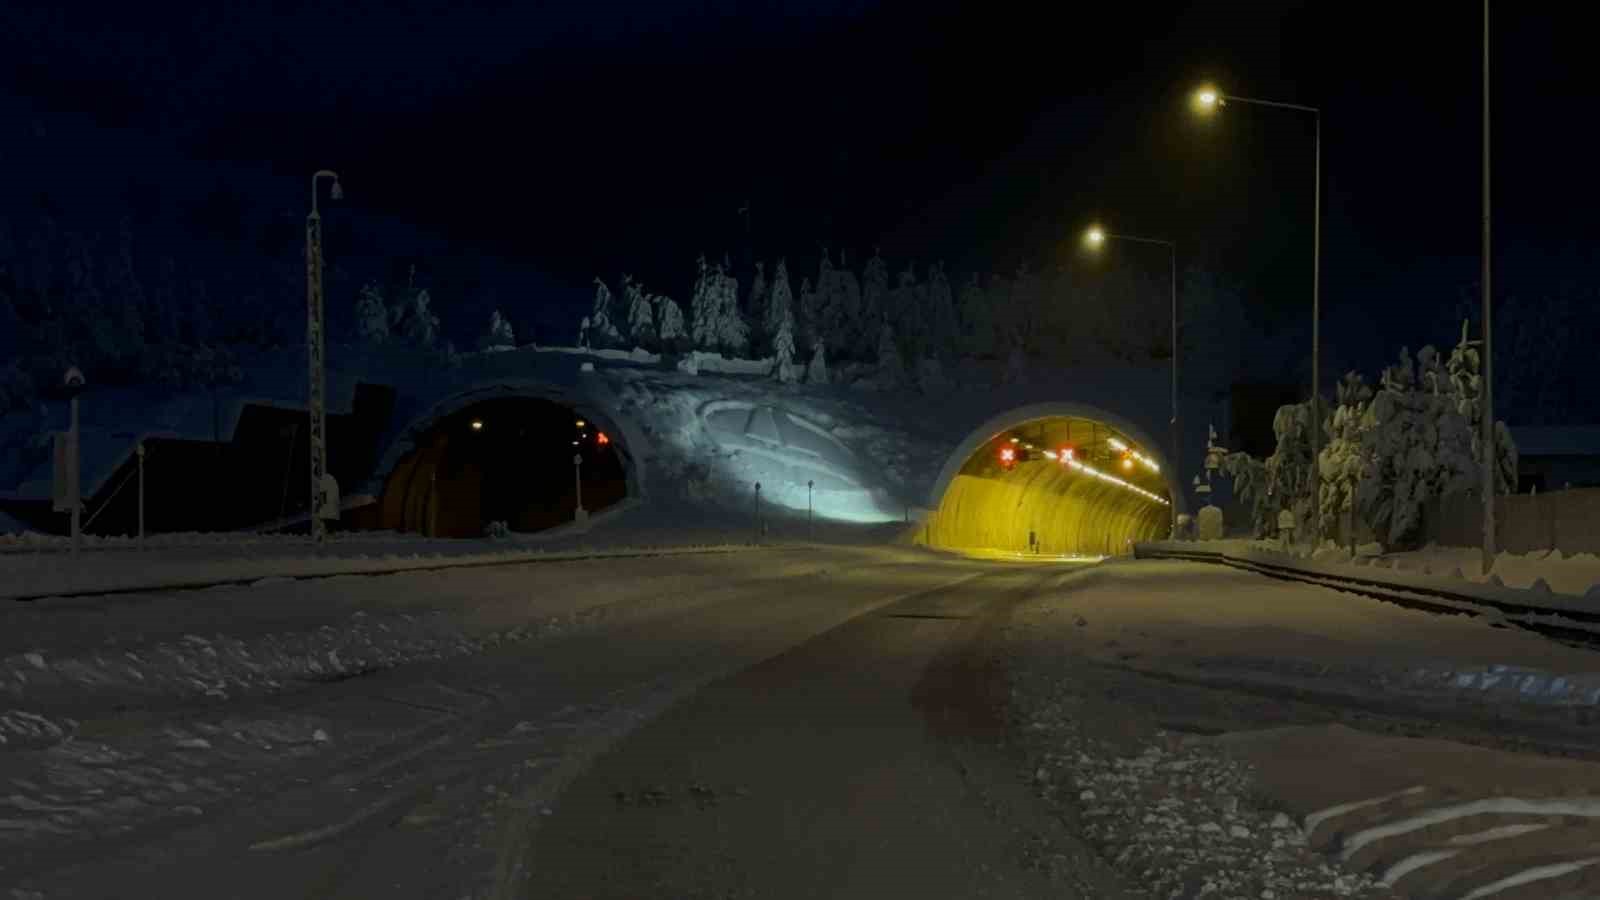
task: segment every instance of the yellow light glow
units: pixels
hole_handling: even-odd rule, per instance
[[[1199,88],[1193,95],[1193,104],[1196,111],[1203,113],[1213,112],[1225,104],[1225,96],[1216,88],[1210,85]]]
[[[1085,235],[1085,243],[1092,248],[1099,248],[1105,241],[1106,235],[1102,228],[1096,226],[1089,228]]]
[[[481,420],[474,419],[470,424],[471,429],[475,431],[482,431],[484,424]]]
[[[585,427],[587,423],[582,419],[578,419],[576,422],[576,427],[581,428]]]
[[[1122,466],[1124,470],[1130,470],[1133,468],[1134,462],[1130,456],[1122,460]]]

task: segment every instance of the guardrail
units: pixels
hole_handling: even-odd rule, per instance
[[[1506,593],[1534,593],[1518,589],[1473,585],[1454,590],[1433,585],[1415,583],[1415,579],[1387,580],[1300,566],[1203,549],[1184,550],[1146,544],[1135,546],[1135,557],[1177,559],[1224,565],[1282,580],[1318,585],[1436,614],[1465,615],[1497,619],[1491,627],[1515,626],[1569,645],[1587,649],[1600,648],[1600,610],[1573,609],[1570,605],[1540,604],[1534,596],[1525,601],[1511,599]]]

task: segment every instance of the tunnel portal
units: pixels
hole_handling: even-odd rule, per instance
[[[968,454],[953,473],[947,473],[936,511],[929,517],[925,534],[929,545],[953,549],[1015,551],[1061,556],[1097,556],[1127,553],[1134,542],[1158,538],[1169,531],[1172,516],[1170,476],[1155,450],[1126,431],[1090,417],[1055,415],[1023,420],[966,444],[959,452]]]
[[[628,493],[627,470],[617,436],[570,406],[536,397],[510,396],[482,400],[456,410],[434,422],[415,442],[416,448],[399,461],[386,480],[381,505],[382,528],[441,537],[480,537],[491,522],[504,522],[512,532],[533,532],[574,521],[580,489],[583,508],[590,514],[621,501]],[[574,466],[575,454],[583,462]]]

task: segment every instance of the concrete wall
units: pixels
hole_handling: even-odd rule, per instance
[[[1600,488],[1582,488],[1570,490],[1496,497],[1496,538],[1498,549],[1514,553],[1558,549],[1565,554],[1600,553]],[[1482,540],[1482,502],[1474,495],[1453,495],[1436,502],[1427,511],[1428,538],[1444,546],[1478,546]]]

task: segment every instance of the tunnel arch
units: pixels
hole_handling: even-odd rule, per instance
[[[1004,435],[1032,424],[1061,420],[1094,422],[1124,436],[1160,466],[1160,484],[1165,486],[1166,497],[1180,515],[1188,512],[1179,475],[1164,449],[1141,428],[1121,415],[1089,404],[1069,401],[1054,401],[1021,406],[996,414],[970,431],[951,451],[924,501],[929,516],[923,534],[928,543],[961,546],[950,542],[956,534],[969,546],[974,541],[994,540],[1014,543],[1017,534],[1029,534],[1034,523],[1010,522],[989,525],[972,522],[975,505],[965,491],[951,492],[977,455]],[[1091,479],[1086,483],[1066,487],[1070,474],[1061,466],[1019,468],[1007,476],[1002,490],[994,491],[986,506],[1003,503],[1014,512],[1024,510],[1029,492],[1044,491],[1073,496],[1078,505],[1070,509],[1053,507],[1039,514],[1030,509],[1022,515],[1045,516],[1045,531],[1065,529],[1075,537],[1065,540],[1069,550],[1080,544],[1077,536],[1087,532],[1120,534],[1138,532],[1127,504],[1116,502],[1123,489]],[[1145,532],[1149,530],[1149,510],[1136,512]],[[1163,517],[1171,516],[1163,505]],[[1152,481],[1148,489],[1159,490]]]
[[[428,406],[408,423],[388,445],[373,475],[380,497],[377,515],[382,527],[400,530],[424,530],[416,524],[425,520],[418,508],[418,480],[441,470],[446,465],[447,451],[437,436],[451,420],[479,406],[522,400],[558,406],[589,422],[609,439],[607,448],[620,465],[625,499],[635,503],[645,498],[647,486],[641,448],[646,446],[641,429],[629,417],[617,413],[613,405],[585,390],[532,379],[499,379],[458,390]],[[586,492],[586,508],[591,506]]]

